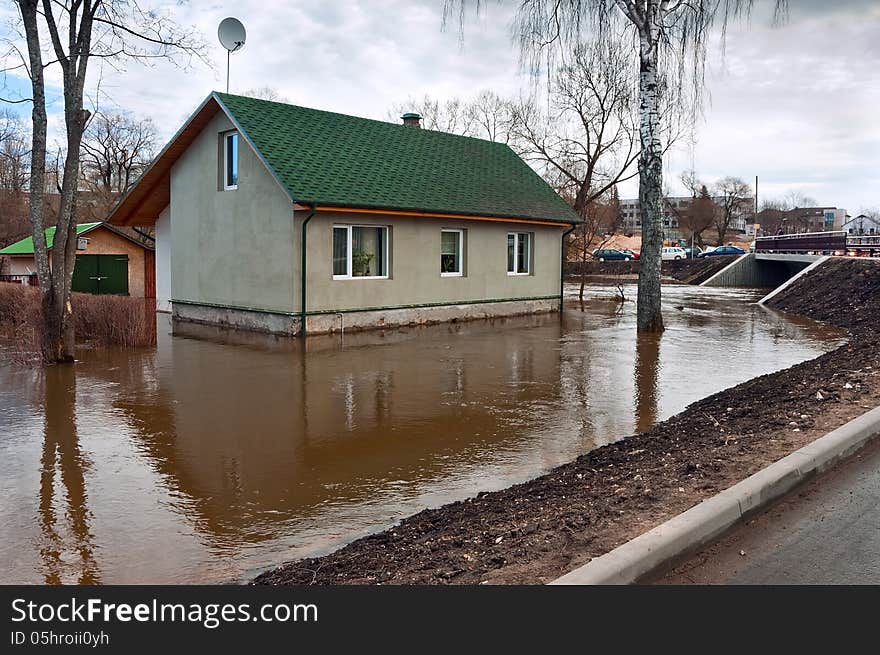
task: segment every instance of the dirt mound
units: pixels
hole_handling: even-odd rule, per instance
[[[784,311],[801,314],[817,320],[828,322],[851,331],[876,331],[880,322],[880,261],[840,258],[833,258],[800,278],[771,301],[770,306]]]

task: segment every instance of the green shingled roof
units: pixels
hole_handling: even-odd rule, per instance
[[[489,141],[268,101],[215,92],[215,97],[223,104],[296,202],[338,206],[536,219],[566,223],[577,222],[579,218],[551,187],[506,145]]]
[[[0,255],[26,255],[34,253],[33,237],[27,237],[0,250]],[[91,223],[80,224],[76,226],[77,236],[101,224],[98,222]],[[51,248],[53,244],[56,227],[50,227],[45,230],[47,248]]]

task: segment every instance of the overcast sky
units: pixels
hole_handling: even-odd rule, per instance
[[[166,3],[180,22],[197,26],[213,47],[214,69],[196,63],[188,72],[164,64],[150,68],[131,63],[124,72],[103,68],[100,101],[105,109],[110,101],[136,114],[153,117],[164,138],[168,138],[211,90],[225,87],[225,52],[216,41],[216,26],[225,16],[237,16],[247,27],[247,45],[232,56],[232,92],[268,86],[295,104],[382,119],[391,106],[426,93],[439,98],[471,96],[486,88],[502,95],[516,95],[530,83],[520,66],[510,27],[516,2],[484,0],[481,15],[468,18],[461,41],[457,22],[442,31],[442,0],[298,0],[294,2],[236,1]],[[780,197],[789,190],[801,191],[824,205],[844,207],[853,215],[863,208],[880,206],[880,6],[877,0],[790,0],[790,19],[784,26],[772,27],[761,10],[747,23],[729,29],[725,56],[718,47],[711,48],[705,117],[696,127],[697,146],[677,148],[667,159],[666,182],[674,193],[683,192],[677,178],[682,169],[694,168],[708,182],[731,174],[752,182],[759,175],[761,198]],[[26,90],[26,81],[7,75],[3,96]],[[9,3],[3,3],[0,20],[14,17]],[[637,194],[635,182],[622,188],[624,198]],[[52,112],[62,107],[56,88]]]

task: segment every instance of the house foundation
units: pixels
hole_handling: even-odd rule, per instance
[[[483,301],[468,303],[427,305],[384,308],[371,308],[360,310],[327,311],[306,315],[306,327],[309,335],[444,323],[546,313],[559,311],[559,296],[535,298]],[[218,306],[180,301],[172,301],[174,322],[195,323],[286,336],[297,336],[300,332],[300,316],[296,314],[255,309]]]

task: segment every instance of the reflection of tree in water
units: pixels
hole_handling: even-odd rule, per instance
[[[40,550],[45,567],[45,583],[50,584],[64,583],[65,568],[73,566],[78,573],[77,581],[81,584],[95,584],[100,582],[100,575],[95,561],[89,524],[90,513],[88,509],[84,475],[88,465],[79,447],[75,416],[76,388],[75,370],[71,364],[47,368],[43,375],[44,391],[44,439],[41,468],[39,513],[44,542]],[[69,562],[65,557],[66,546],[64,534],[69,529],[79,561]],[[66,497],[66,512],[59,518],[61,499],[56,503],[56,494],[59,490]],[[59,489],[58,477],[64,490]]]
[[[651,428],[657,422],[659,393],[658,384],[660,343],[661,333],[638,333],[637,339],[634,377],[635,381],[635,408],[636,432],[641,433]]]

